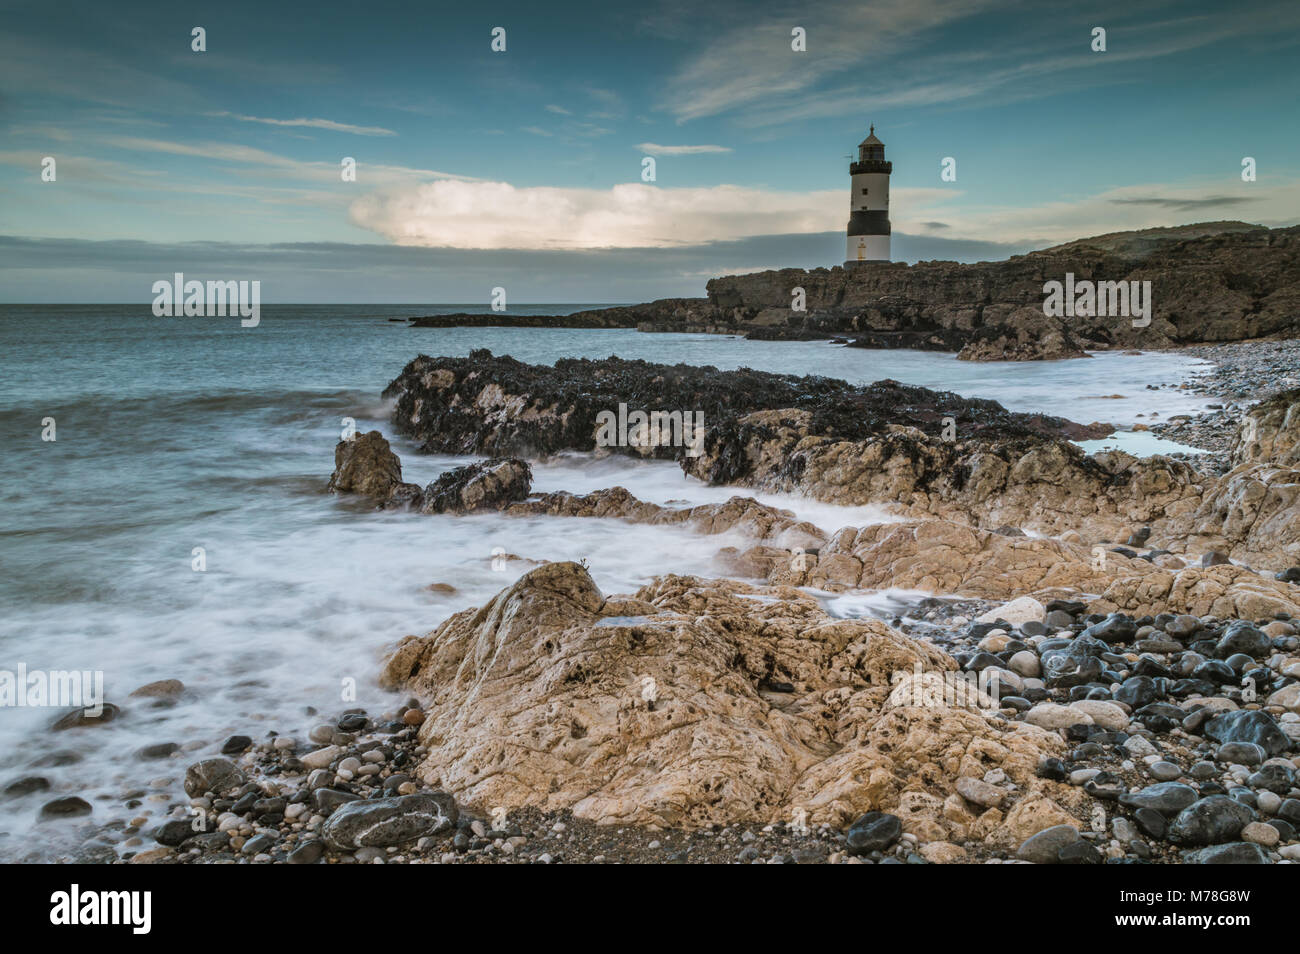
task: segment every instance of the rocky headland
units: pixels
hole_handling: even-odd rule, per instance
[[[936,262],[871,264],[852,268],[787,269],[714,278],[708,282],[706,299],[663,299],[645,304],[588,310],[565,316],[453,315],[416,317],[410,323],[417,327],[500,325],[525,327],[636,328],[642,331],[734,334],[759,339],[838,339],[863,348],[905,348],[954,352],[969,360],[1031,360],[1082,357],[1087,351],[1120,348],[1151,349],[1296,336],[1300,328],[1300,227],[1270,229],[1242,222],[1219,222],[1096,236],[993,263]],[[1084,282],[1150,282],[1152,307],[1148,324],[1117,316],[1048,317],[1044,312],[1044,283],[1064,280],[1067,273]]]

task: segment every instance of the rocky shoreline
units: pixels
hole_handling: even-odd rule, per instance
[[[88,828],[69,859],[139,863],[1293,863],[1300,860],[1300,563],[1300,389],[1283,389],[1296,350],[1281,346],[1264,361],[1219,346],[1206,388],[1257,390],[1263,374],[1277,391],[1240,415],[1220,473],[1169,459],[1084,454],[1068,440],[1087,427],[886,381],[859,389],[833,380],[617,361],[531,366],[479,351],[467,358],[416,358],[390,386],[395,425],[432,451],[496,455],[448,472],[425,488],[403,481],[401,463],[379,431],[339,442],[330,489],[410,514],[482,512],[683,525],[701,536],[741,532],[750,544],[717,550],[717,577],[658,576],[633,594],[601,593],[584,565],[543,560],[489,601],[391,647],[380,684],[407,700],[387,713],[325,710],[300,726],[213,742],[150,746],[158,778],[123,796],[120,820]],[[830,502],[889,504],[893,522],[824,529],[747,497],[686,508],[650,504],[617,487],[586,494],[533,494],[528,459],[562,450],[594,451],[598,411],[617,402],[706,409],[698,456],[679,444],[601,448],[607,452],[668,457],[707,482],[803,492]],[[937,594],[890,620],[831,615],[830,597],[893,587]],[[185,688],[174,680],[139,688],[122,706],[162,704]],[[64,716],[59,731],[112,732],[117,707],[104,719]],[[44,816],[74,821],[91,807],[75,796],[45,803]],[[39,768],[6,786],[5,798],[43,798]]]
[[[975,263],[937,262],[867,264],[856,268],[785,269],[710,279],[705,298],[678,298],[588,310],[561,316],[513,316],[505,313],[416,316],[409,323],[418,329],[463,326],[634,328],[640,331],[727,334],[762,340],[840,340],[853,347],[945,351],[971,361],[1046,360],[1086,357],[1089,351],[1131,348],[1150,350],[1205,344],[1291,338],[1300,331],[1295,312],[1300,288],[1300,227],[1270,229],[1242,222],[1214,222],[1096,236],[1000,261]],[[1123,305],[1069,307],[1068,317],[1047,315],[1044,290],[1048,282],[1075,282],[1109,296],[1124,291]],[[1149,288],[1142,318],[1130,313],[1130,292]]]
[[[1230,450],[1239,430],[1242,416],[1252,405],[1275,396],[1285,390],[1300,386],[1300,340],[1258,341],[1179,348],[1176,353],[1210,361],[1213,369],[1181,385],[1197,394],[1221,399],[1222,405],[1211,405],[1209,413],[1192,416],[1182,416],[1150,426],[1151,432],[1169,440],[1210,451],[1201,461],[1207,468],[1220,475],[1230,469]]]

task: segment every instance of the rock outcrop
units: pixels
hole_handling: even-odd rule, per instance
[[[339,441],[335,449],[335,469],[326,488],[332,493],[364,495],[382,501],[404,494],[408,495],[419,490],[417,485],[403,483],[400,459],[379,431],[372,431]]]
[[[810,586],[836,593],[855,589],[880,590],[890,587],[1007,601],[1021,595],[1073,591],[1100,594],[1118,578],[1141,577],[1158,570],[1152,563],[1107,552],[1099,562],[1089,548],[1053,539],[1003,535],[948,521],[930,520],[843,528],[813,553],[761,545],[742,552],[728,551],[732,568],[741,575],[762,578],[774,584]]]
[[[1219,550],[1252,564],[1280,569],[1300,563],[1300,389],[1290,389],[1260,403],[1246,413],[1231,452],[1234,468],[1207,487],[1198,508],[1171,519],[1169,530],[1189,547],[1200,551]]]
[[[415,509],[427,514],[444,513],[461,514],[490,509],[500,510],[529,496],[533,472],[527,463],[516,458],[494,458],[447,470],[425,488],[402,481],[401,460],[377,430],[338,442],[335,451],[335,469],[327,486],[331,493],[354,494],[370,497],[382,509]]]
[[[710,279],[705,299],[666,299],[641,305],[589,310],[565,316],[455,315],[414,319],[414,325],[433,327],[466,324],[580,327],[635,327],[641,330],[741,334],[766,340],[845,337],[862,347],[952,351],[969,360],[1020,360],[1080,357],[1086,349],[1170,347],[1183,344],[1237,341],[1297,333],[1300,323],[1300,227],[1270,229],[1242,222],[1219,222],[1096,236],[1001,261],[966,264],[951,262],[891,263],[845,268],[785,269]],[[1044,283],[1063,280],[1068,272],[1080,281],[1151,282],[1153,303],[1150,324],[1135,328],[1131,316],[1050,318],[1043,312]],[[805,310],[793,311],[794,289],[804,289]]]
[[[1221,618],[1268,619],[1279,613],[1300,617],[1300,586],[1267,578],[1240,566],[1222,565],[1207,568],[1191,567],[1174,572],[1156,569],[1139,576],[1129,575],[1116,578],[1090,607],[1095,612],[1111,612],[1118,609],[1137,616],[1158,613],[1181,613],[1196,616],[1212,615]]]
[[[956,670],[955,661],[937,649],[902,636],[879,621],[829,618],[814,599],[791,587],[755,587],[736,581],[664,576],[630,597],[604,597],[577,563],[554,563],[531,571],[485,606],[456,614],[429,636],[404,638],[387,662],[383,683],[417,693],[426,703],[420,739],[428,751],[418,774],[472,806],[569,808],[576,816],[609,824],[696,825],[786,819],[802,809],[810,821],[843,824],[865,811],[892,810],[928,841],[957,830],[941,809],[959,781],[1000,767],[1022,792],[1069,794],[1068,787],[1034,777],[1040,758],[1063,750],[1061,737],[1025,723],[1006,721],[979,707],[956,707],[897,688],[902,679]]]
[[[758,412],[790,411],[807,432],[837,440],[863,440],[905,425],[939,437],[950,420],[959,435],[990,439],[1052,440],[1104,437],[1114,429],[1109,425],[1084,425],[1051,416],[1009,412],[998,403],[884,381],[861,387],[821,376],[802,377],[743,369],[724,372],[710,366],[669,365],[615,358],[600,360],[564,359],[551,366],[527,364],[478,349],[466,357],[416,357],[384,391],[384,396],[395,399],[394,425],[421,443],[424,452],[538,456],[565,450],[597,451],[603,416],[636,411],[700,415],[707,433],[726,427],[724,441],[730,445],[748,439],[757,427],[741,419]],[[669,440],[646,446],[627,441],[604,445],[609,452],[676,460],[696,451],[686,440]],[[719,471],[714,481],[731,479]]]
[[[495,458],[448,470],[424,489],[418,508],[424,513],[467,513],[491,509],[501,510],[512,504],[527,499],[531,488],[532,472],[527,463],[516,458]]]
[[[1047,535],[1075,534],[1071,542],[1092,545],[1123,543],[1133,526],[1149,526],[1155,543],[1193,556],[1213,550],[1263,569],[1280,570],[1300,564],[1300,467],[1296,439],[1300,424],[1300,391],[1284,392],[1249,414],[1234,452],[1235,469],[1219,479],[1184,462],[1160,456],[1141,459],[1116,451],[1088,455],[1070,441],[1107,434],[1109,425],[1081,425],[1058,418],[1011,413],[996,403],[884,381],[860,388],[833,379],[662,365],[620,359],[561,361],[553,367],[533,366],[478,350],[465,358],[416,358],[384,392],[396,399],[395,424],[432,452],[544,455],[563,450],[599,450],[677,459],[685,472],[709,483],[805,494],[830,504],[887,504],[909,519],[941,519],[989,530],[1009,526]],[[703,417],[703,429],[689,447],[671,442],[598,448],[599,416],[621,406],[650,411],[672,407]],[[610,499],[583,502],[559,497],[542,502],[540,510],[617,509],[630,504]],[[372,480],[379,488],[401,478],[386,463]]]
[[[916,427],[888,426],[881,434],[858,440],[844,440],[818,430],[808,413],[783,410],[751,414],[707,428],[700,456],[680,461],[685,472],[712,483],[739,483],[768,490],[805,493],[822,501],[851,505],[892,503],[911,516],[936,517],[991,529],[1007,525],[1054,535],[1072,529],[1094,541],[1122,539],[1127,526],[1148,524],[1163,515],[1193,510],[1200,504],[1202,477],[1187,464],[1161,457],[1139,459],[1118,451],[1089,456],[1072,443],[1025,436],[988,436],[957,418],[952,442]]]

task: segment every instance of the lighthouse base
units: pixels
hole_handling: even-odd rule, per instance
[[[890,261],[890,234],[852,234],[847,236],[846,251],[846,267],[853,264],[880,263]]]
[[[845,261],[843,267],[847,269],[860,266],[878,264],[891,264],[891,259],[876,259],[874,260],[859,260]]]

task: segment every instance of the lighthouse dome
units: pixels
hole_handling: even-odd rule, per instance
[[[859,162],[884,160],[884,143],[875,136],[873,125],[868,136],[859,145]]]

